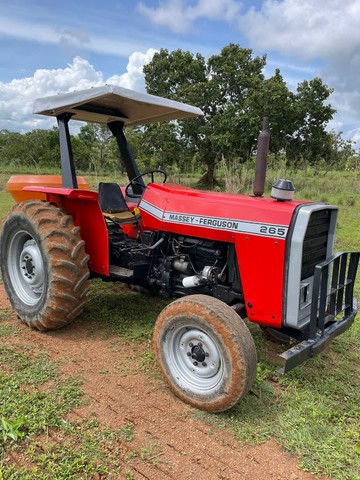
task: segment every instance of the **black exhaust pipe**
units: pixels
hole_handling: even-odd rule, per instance
[[[265,188],[266,168],[268,156],[269,148],[270,137],[269,128],[269,119],[265,116],[263,119],[263,124],[262,129],[259,134],[257,144],[257,150],[255,172],[255,176],[253,184],[253,190],[254,196],[259,197],[263,195]]]

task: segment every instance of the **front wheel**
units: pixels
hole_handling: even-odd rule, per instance
[[[157,360],[164,376],[172,391],[185,402],[197,408],[211,412],[218,412],[226,410],[235,405],[250,389],[255,379],[256,371],[256,349],[250,333],[243,321],[232,308],[217,299],[203,295],[192,295],[174,301],[161,312],[156,322],[154,333],[154,348]]]
[[[11,209],[4,223],[0,239],[1,270],[4,286],[9,299],[15,311],[22,321],[31,327],[40,330],[46,330],[59,328],[69,323],[82,312],[85,304],[89,272],[87,265],[89,257],[85,252],[84,243],[80,236],[79,228],[74,225],[72,217],[51,204],[40,201],[29,201],[18,204]]]

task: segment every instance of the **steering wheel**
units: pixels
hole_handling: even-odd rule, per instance
[[[126,185],[125,190],[125,195],[130,198],[137,198],[141,197],[144,192],[144,191],[149,183],[154,183],[154,175],[158,173],[159,174],[163,175],[163,179],[162,183],[166,183],[167,175],[165,171],[158,169],[155,170],[152,170],[142,173],[135,177]],[[146,185],[142,182],[138,181],[147,175],[151,175],[151,182],[150,182]],[[141,194],[137,194],[133,193],[133,186],[136,186],[135,185],[140,187],[142,191]]]

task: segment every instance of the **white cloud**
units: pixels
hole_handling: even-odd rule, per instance
[[[319,2],[315,0],[265,0],[259,11],[252,7],[242,18],[239,27],[247,36],[253,47],[262,49],[271,50],[288,54],[295,54],[308,59],[331,57],[355,52],[360,46],[359,26],[360,20],[360,0],[329,0],[325,2]]]
[[[360,37],[359,33],[360,17],[360,0],[329,0],[325,2],[319,2],[315,0],[265,0],[259,9],[251,8],[244,14],[239,22],[239,28],[249,41],[251,48],[278,55],[284,55],[282,62],[288,60],[289,64],[315,67],[312,77],[319,76],[325,84],[336,90],[329,100],[337,111],[334,120],[334,124],[345,133],[343,137],[359,141],[358,129],[352,127],[358,123],[360,107],[360,91],[359,87],[360,65]],[[282,71],[287,70],[285,65]],[[290,79],[285,75],[286,81]]]
[[[195,21],[200,18],[205,18],[213,20],[219,20],[232,21],[239,14],[241,7],[240,3],[235,0],[198,0],[193,6],[186,6],[185,0],[161,0],[158,7],[148,7],[142,2],[139,3],[137,8],[139,12],[150,20],[154,24],[158,26],[163,26],[176,33],[184,33],[189,31]]]
[[[139,52],[135,52],[130,55],[129,60],[127,67],[127,72],[121,75],[115,75],[111,77],[107,80],[107,83],[112,84],[120,85],[126,88],[133,89],[139,91],[144,91],[145,87],[143,71],[143,66],[149,63],[152,59],[157,50],[153,49],[148,49],[146,53]]]
[[[29,40],[34,40],[38,42],[51,43],[58,43],[61,36],[58,31],[49,26],[36,23],[26,22],[16,19],[10,18],[12,17],[1,16],[0,21],[0,34],[8,37]]]
[[[78,56],[74,58],[73,63],[62,69],[51,70],[40,69],[35,72],[33,77],[28,77],[20,79],[15,79],[7,83],[0,82],[0,109],[1,113],[0,130],[5,129],[12,131],[26,131],[37,128],[50,128],[55,124],[52,118],[36,116],[32,114],[33,103],[36,98],[79,90],[102,85],[106,83],[125,87],[136,90],[144,90],[144,79],[142,71],[142,67],[152,59],[156,50],[150,49],[145,53],[135,52],[130,56],[126,73],[105,79],[102,72],[97,70],[86,60]]]
[[[360,127],[355,129],[354,129],[349,132],[348,138],[354,142],[355,144],[359,145],[360,143]]]
[[[122,38],[115,39],[105,36],[99,36],[91,35],[85,30],[79,30],[64,28],[60,29],[56,27],[46,25],[39,23],[17,19],[10,17],[2,16],[0,19],[0,35],[10,38],[32,41],[45,44],[59,45],[66,48],[79,49],[105,54],[123,57],[129,56],[131,52],[144,48],[139,42],[127,38],[125,42]]]

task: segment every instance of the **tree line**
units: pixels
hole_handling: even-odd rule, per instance
[[[150,125],[143,128],[127,129],[127,137],[139,164],[140,169],[176,167],[179,172],[186,171],[190,168],[204,171],[203,181],[213,185],[216,165],[222,159],[240,164],[251,161],[256,150],[256,141],[264,116],[268,116],[270,125],[270,153],[275,162],[281,157],[289,167],[296,169],[306,165],[316,166],[320,163],[327,169],[358,168],[359,162],[351,141],[343,140],[342,134],[326,130],[336,111],[328,101],[333,90],[319,78],[300,82],[295,91],[290,91],[278,68],[270,78],[265,78],[266,56],[254,56],[252,50],[231,44],[206,60],[201,54],[181,50],[169,51],[162,48],[144,68],[145,81],[147,92],[200,107],[204,113],[202,117],[173,122]],[[34,130],[25,134],[0,130],[0,164],[21,168],[25,166],[37,169],[58,168],[60,157],[57,127],[50,130]],[[73,152],[78,169],[87,172],[113,170],[119,162],[119,155],[116,143],[106,125],[88,124],[81,127],[79,133],[73,136]]]

